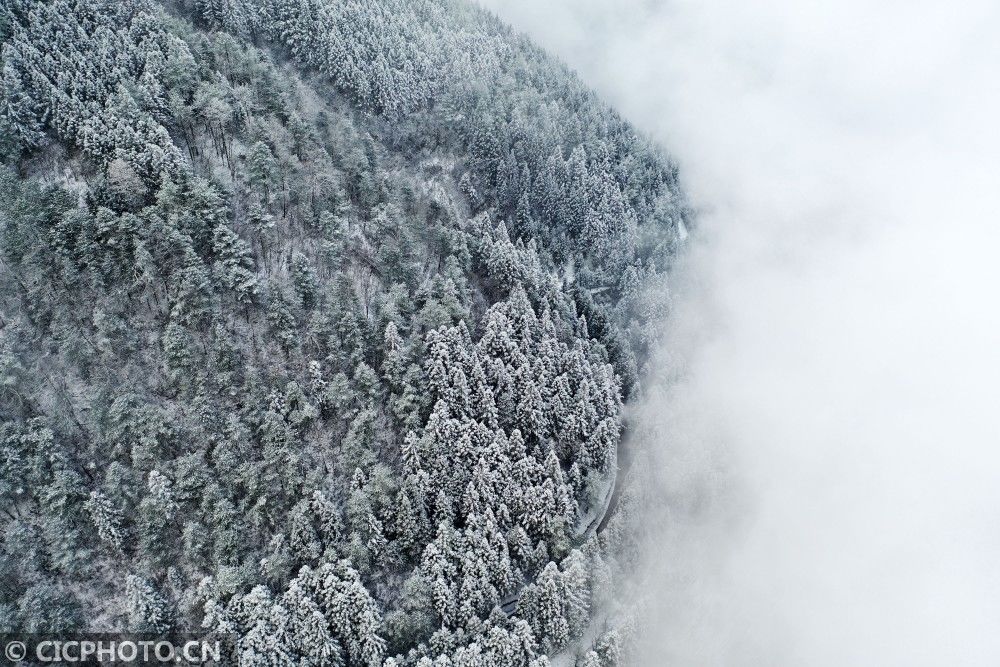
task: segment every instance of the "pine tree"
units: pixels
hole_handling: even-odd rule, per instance
[[[399,494],[395,514],[395,531],[398,536],[397,540],[406,556],[415,556],[416,549],[421,541],[420,523],[415,509],[407,492],[403,489]]]
[[[549,562],[542,571],[536,583],[531,586],[530,596],[525,592],[526,601],[525,606],[532,627],[545,653],[551,653],[564,646],[569,639],[569,627],[564,610],[564,594],[562,578],[557,565],[553,562]]]
[[[268,305],[267,318],[274,336],[286,354],[290,353],[296,346],[298,342],[297,329],[297,322],[284,296],[279,294],[271,297]]]
[[[257,141],[248,149],[246,157],[246,170],[248,183],[262,194],[265,201],[269,199],[271,190],[274,186],[278,169],[273,153],[270,147],[262,141]]]
[[[381,664],[385,648],[385,642],[378,634],[381,618],[378,608],[361,581],[358,573],[343,561],[337,564],[326,564],[314,571],[304,568],[299,576],[304,586],[317,601],[335,634],[342,641],[351,662],[376,667]]]
[[[5,55],[2,71],[2,81],[4,92],[3,103],[0,107],[0,144],[4,154],[16,157],[24,150],[31,150],[42,146],[46,140],[44,129],[44,111],[34,99],[18,72],[24,65],[19,67],[15,64],[20,55],[16,49],[10,49]]]
[[[386,326],[383,338],[383,359],[381,367],[382,378],[394,392],[398,393],[401,389],[405,370],[404,343],[394,321],[389,321]]]
[[[123,527],[123,516],[108,497],[99,491],[92,491],[86,507],[90,513],[101,540],[109,544],[117,551],[123,551],[125,538],[125,531]]]
[[[564,609],[570,636],[578,637],[585,631],[590,617],[591,601],[591,594],[587,560],[579,550],[575,549],[561,562],[562,576],[565,594],[565,600]]]
[[[77,631],[84,626],[83,608],[79,601],[65,588],[50,582],[41,581],[28,586],[17,602],[18,625],[26,632],[52,635]]]
[[[142,633],[164,634],[172,628],[172,613],[167,602],[151,583],[135,575],[129,575],[126,579],[126,607],[129,619],[129,628],[131,632]]]
[[[315,307],[318,296],[318,280],[307,258],[301,252],[294,252],[291,259],[291,274],[294,287],[302,308],[309,310]]]
[[[295,655],[294,663],[308,667],[338,667],[344,664],[340,642],[331,634],[329,623],[318,606],[299,581],[293,580],[281,598],[281,606],[288,611],[287,633],[283,639],[285,645],[293,649],[289,652]]]
[[[213,239],[213,251],[216,257],[216,265],[220,280],[224,287],[233,291],[238,302],[243,302],[251,299],[257,295],[259,291],[257,278],[254,271],[254,267],[249,245],[235,234],[228,226],[220,225],[215,228]]]

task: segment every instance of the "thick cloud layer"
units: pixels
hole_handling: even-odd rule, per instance
[[[660,483],[670,500],[654,569],[661,632],[651,639],[649,664],[889,665],[1000,664],[1000,260],[1000,6],[990,0],[882,2],[855,0],[488,0],[484,3],[561,56],[679,160],[686,187],[701,214],[684,263],[674,282],[676,310],[667,324],[660,370],[671,379],[643,417],[662,426]]]

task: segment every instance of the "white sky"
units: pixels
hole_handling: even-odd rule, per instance
[[[661,485],[674,498],[669,519],[659,518],[663,533],[654,580],[661,590],[654,665],[1000,665],[1000,390],[1000,4],[994,1],[726,0],[482,0],[492,9],[562,58],[680,162],[683,182],[702,215],[675,285],[676,312],[667,324],[663,371],[685,379],[646,412],[663,427]]]

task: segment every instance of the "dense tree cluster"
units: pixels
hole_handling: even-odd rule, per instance
[[[326,76],[358,105],[388,119],[391,145],[409,154],[444,149],[464,154],[468,170],[459,181],[473,208],[490,207],[520,235],[546,242],[558,263],[579,264],[577,280],[588,288],[603,291],[605,304],[620,303],[634,286],[637,272],[644,279],[659,271],[681,236],[684,215],[675,168],[575,77],[506,26],[462,0],[381,0],[377,2],[319,0],[229,0],[223,13],[212,3],[196,3],[192,10],[206,25],[278,44],[297,62]]]
[[[643,344],[637,294],[659,276],[684,218],[672,167],[564,69],[476,7],[456,1],[200,0],[10,0],[0,10],[3,82],[0,115],[0,489],[2,520],[0,630],[200,631],[232,639],[242,665],[540,666],[588,630],[616,567],[628,567],[629,537],[622,525],[594,534],[616,474],[623,401],[635,383]],[[614,664],[611,649],[594,646],[597,664]]]
[[[11,100],[5,106],[0,126],[26,149],[43,144],[42,124],[52,129],[58,138],[78,145],[102,166],[117,158],[146,179],[156,179],[162,171],[174,171],[178,168],[179,153],[161,122],[167,119],[167,103],[164,91],[182,66],[183,45],[141,9],[142,2],[101,3],[67,0],[48,3],[14,0],[6,5],[7,21],[3,58],[3,84]]]

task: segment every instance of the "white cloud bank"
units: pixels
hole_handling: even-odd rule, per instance
[[[669,324],[662,371],[683,378],[645,417],[663,425],[662,486],[673,499],[658,553],[659,623],[649,664],[804,665],[1000,665],[1000,38],[1000,6],[993,0],[886,0],[484,0],[486,5],[554,51],[678,159],[687,190],[702,215],[675,285],[676,310]]]

